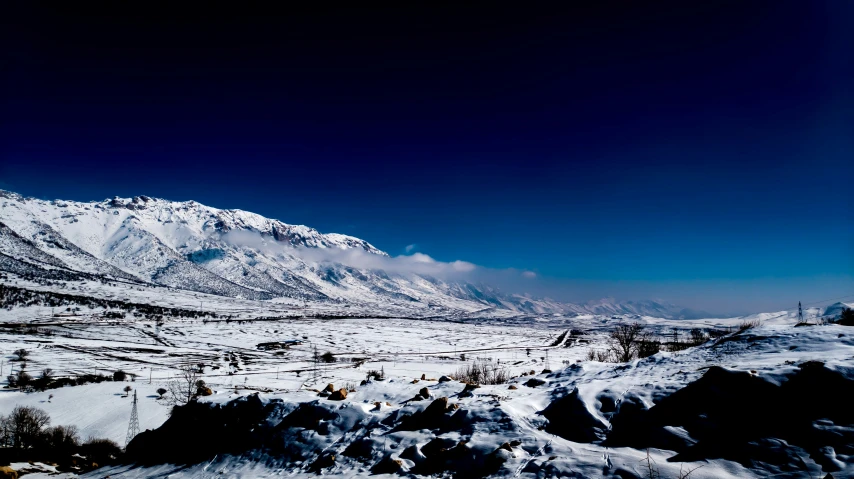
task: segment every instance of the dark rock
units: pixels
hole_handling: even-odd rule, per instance
[[[546,381],[542,379],[538,378],[532,378],[530,379],[524,383],[525,386],[530,387],[535,387],[540,386],[546,384]]]
[[[546,427],[546,431],[572,441],[587,443],[600,440],[607,428],[599,419],[590,414],[584,403],[579,396],[578,390],[574,389],[568,394],[554,401],[544,410],[540,413],[550,421]]]
[[[327,399],[332,400],[339,401],[343,400],[347,398],[348,391],[346,389],[342,388],[337,391],[332,392]]]

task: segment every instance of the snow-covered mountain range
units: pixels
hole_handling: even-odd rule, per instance
[[[81,275],[157,285],[227,297],[257,300],[287,299],[305,304],[356,304],[381,309],[392,304],[398,312],[402,308],[421,316],[454,312],[469,313],[497,310],[531,314],[556,314],[644,315],[668,318],[691,318],[699,315],[669,303],[653,301],[621,302],[609,299],[577,304],[502,292],[491,286],[467,280],[464,276],[449,277],[431,273],[429,257],[404,257],[405,262],[429,266],[408,271],[392,266],[389,255],[360,238],[334,233],[323,234],[307,226],[288,224],[245,211],[216,209],[193,201],[176,202],[142,196],[127,199],[116,198],[99,202],[44,201],[0,190],[0,270],[45,275]]]

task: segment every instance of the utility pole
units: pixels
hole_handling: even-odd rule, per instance
[[[798,307],[798,323],[802,323],[804,322],[802,308],[801,303],[799,300]]]
[[[133,403],[131,415],[127,434],[125,446],[139,433],[140,429],[138,417],[137,402],[137,393],[135,389],[134,394]]]

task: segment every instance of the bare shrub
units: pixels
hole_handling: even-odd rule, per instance
[[[385,369],[380,369],[382,370],[369,370],[366,374],[366,379],[383,380],[385,379],[384,370]]]
[[[167,383],[168,393],[167,399],[171,405],[184,405],[194,400],[197,392],[197,385],[201,375],[195,365],[189,362],[184,362],[177,367],[178,373]]]
[[[49,447],[56,451],[66,451],[75,449],[79,446],[80,440],[77,426],[69,425],[71,426],[56,426],[46,429],[42,435],[42,441]]]
[[[614,362],[612,358],[611,352],[608,350],[598,350],[590,348],[587,353],[587,360],[591,361],[604,362]]]
[[[689,340],[691,344],[695,346],[705,343],[708,339],[705,333],[702,329],[696,328],[690,329],[690,338]]]
[[[744,320],[739,324],[738,329],[738,333],[740,333],[753,328],[760,326],[761,322],[757,319],[752,320]]]
[[[654,355],[661,351],[661,343],[651,332],[643,332],[637,341],[636,351],[639,358],[645,358]]]
[[[332,363],[337,361],[337,359],[332,352],[327,352],[319,356],[319,358],[322,362],[327,363]]]
[[[482,361],[477,361],[467,364],[459,368],[453,375],[456,380],[463,382],[473,384],[493,385],[498,384],[502,384],[509,380],[509,376],[505,370],[488,362]]]
[[[25,361],[27,357],[28,357],[30,353],[26,349],[20,348],[22,349],[15,350],[13,353],[17,358],[18,361]]]

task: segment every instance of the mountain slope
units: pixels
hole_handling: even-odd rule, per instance
[[[0,252],[9,257],[1,263],[17,271],[35,271],[32,267],[62,268],[104,278],[147,283],[233,298],[264,300],[283,298],[296,302],[354,305],[380,312],[389,306],[421,316],[500,311],[516,314],[629,314],[679,318],[689,316],[677,306],[660,302],[617,302],[609,299],[581,305],[505,293],[489,285],[469,282],[457,276],[445,277],[397,268],[388,269],[390,256],[362,239],[340,234],[324,234],[306,226],[289,224],[244,211],[212,208],[193,201],[177,202],[141,196],[128,199],[115,198],[98,202],[44,201],[0,190]],[[415,256],[405,258],[420,262],[423,258]]]

